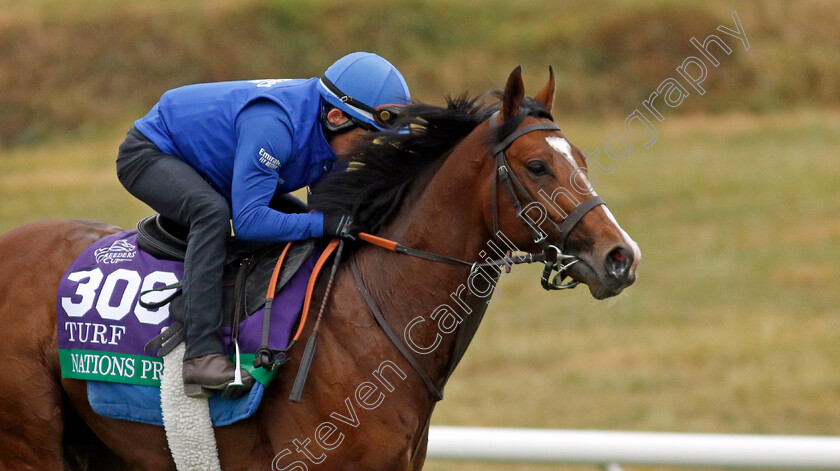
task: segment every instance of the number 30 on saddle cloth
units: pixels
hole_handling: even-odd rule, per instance
[[[144,350],[144,346],[165,328],[177,325],[179,298],[160,306],[144,307],[172,296],[177,288],[162,289],[178,282],[183,275],[183,262],[157,257],[138,246],[138,230],[129,230],[108,236],[92,244],[73,263],[63,276],[57,292],[57,333],[62,377],[86,380],[90,405],[97,413],[110,417],[158,425],[163,425],[160,404],[160,383],[163,366],[162,359]],[[283,247],[265,246],[252,253],[229,258],[225,268],[224,302],[226,315],[222,335],[229,355],[233,356],[235,350],[231,338],[234,305],[242,310],[238,332],[238,342],[242,366],[258,380],[248,395],[237,399],[224,399],[220,395],[209,398],[211,417],[214,426],[226,425],[250,416],[257,408],[265,388],[274,376],[274,371],[253,367],[254,354],[262,347],[265,300],[271,274]],[[309,240],[301,245],[294,262],[285,264],[298,266],[297,271],[284,270],[270,307],[268,347],[274,350],[284,350],[288,346],[291,332],[300,316],[310,279],[317,277],[314,268],[323,248]],[[243,283],[231,282],[240,277]]]

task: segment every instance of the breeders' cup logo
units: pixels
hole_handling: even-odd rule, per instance
[[[132,260],[136,254],[136,246],[133,245],[125,240],[117,240],[108,247],[100,248],[94,251],[95,258],[98,263],[109,264],[114,264]]]

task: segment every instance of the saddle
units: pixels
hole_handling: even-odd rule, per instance
[[[229,244],[223,271],[223,325],[236,334],[240,323],[264,307],[271,278],[279,257],[288,246],[276,283],[275,295],[281,291],[315,249],[316,241],[311,239],[284,244],[247,242],[232,238]],[[139,247],[156,258],[183,262],[187,245],[188,228],[157,213],[140,221],[137,226]],[[176,322],[166,331],[150,340],[145,347],[146,351],[157,351],[157,356],[163,357],[184,340],[184,312],[180,297],[181,291],[179,286],[166,286],[152,291],[162,291],[178,287],[170,296],[158,302],[145,303],[141,292],[140,303],[149,308],[155,308],[170,303],[170,313]],[[261,366],[273,369],[282,361],[276,359],[277,351],[267,350],[257,357],[262,359]],[[298,212],[300,206],[294,208],[283,208],[290,212]]]
[[[226,314],[225,325],[231,325],[235,312],[235,307],[238,303],[246,314],[242,319],[252,314],[264,305],[270,278],[278,258],[288,244],[252,243],[232,239],[224,264],[223,285],[223,310]],[[183,262],[187,243],[186,239],[187,229],[157,213],[140,221],[137,226],[139,247],[157,258]],[[315,248],[315,240],[289,242],[290,248],[285,258],[277,282],[277,293],[281,290]],[[176,320],[182,321],[183,313],[176,310],[172,313]],[[238,279],[241,286],[236,290]],[[150,305],[156,307],[160,303]]]

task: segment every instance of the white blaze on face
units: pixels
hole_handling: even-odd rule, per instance
[[[611,212],[606,205],[601,205],[607,216],[610,220],[619,230],[626,243],[631,249],[633,253],[633,269],[638,264],[641,258],[641,254],[640,249],[638,245],[621,227]]]
[[[573,168],[578,168],[578,164],[573,155],[569,142],[564,138],[553,136],[545,137],[547,143],[555,150],[566,158]],[[572,177],[578,182],[575,182],[575,187],[585,191],[584,189],[594,189],[587,175],[587,172],[583,171],[584,172],[575,172]],[[591,191],[592,196],[596,194],[594,191]]]
[[[550,136],[545,138],[547,143],[555,150],[565,157],[572,165],[573,167],[577,167],[577,164],[572,155],[572,151],[570,145],[566,139],[554,136]]]
[[[565,157],[574,168],[578,168],[578,164],[573,157],[571,147],[568,141],[564,138],[553,136],[545,137],[547,143],[555,150]],[[606,205],[601,205],[607,216],[610,220],[619,230],[625,242],[632,250],[634,259],[633,268],[638,264],[641,258],[641,253],[637,243],[624,231]],[[593,188],[587,176],[586,172],[577,172],[574,176],[580,188]],[[591,191],[592,197],[597,195],[596,191]]]

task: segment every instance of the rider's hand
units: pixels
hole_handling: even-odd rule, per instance
[[[353,219],[351,215],[343,214],[324,214],[324,237],[337,237],[352,241],[356,239],[358,232],[353,226]]]

